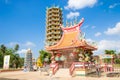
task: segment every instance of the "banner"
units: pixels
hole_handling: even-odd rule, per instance
[[[10,55],[5,55],[4,58],[4,62],[3,69],[9,69],[9,67]]]
[[[101,55],[102,60],[103,59],[108,58],[112,59],[113,57],[113,55]]]

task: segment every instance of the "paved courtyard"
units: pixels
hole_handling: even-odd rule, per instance
[[[120,77],[116,77],[112,78],[103,76],[98,78],[99,77],[79,77],[81,76],[73,77],[63,77],[65,76],[61,77],[57,77],[53,76],[52,77],[43,75],[43,73],[37,72],[27,72],[19,71],[15,71],[13,72],[1,72],[0,75],[0,80],[120,80]]]

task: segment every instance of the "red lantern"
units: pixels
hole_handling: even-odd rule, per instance
[[[61,54],[58,53],[57,56],[60,57],[61,57]]]

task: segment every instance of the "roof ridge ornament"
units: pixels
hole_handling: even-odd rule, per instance
[[[77,21],[77,17],[75,17],[74,24],[75,26],[78,22]]]
[[[85,33],[80,32],[78,36],[78,39],[81,40],[85,39]]]
[[[69,26],[67,27],[63,27],[60,23],[61,29],[62,27],[63,32],[69,32],[76,31],[80,31],[80,27],[84,21],[84,18],[82,18],[78,24],[72,26],[72,22],[69,28]]]
[[[69,25],[68,21],[66,19],[66,27],[70,26]]]

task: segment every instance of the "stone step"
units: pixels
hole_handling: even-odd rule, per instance
[[[53,76],[58,77],[71,77],[69,73],[69,69],[61,68],[56,72],[57,73]]]

